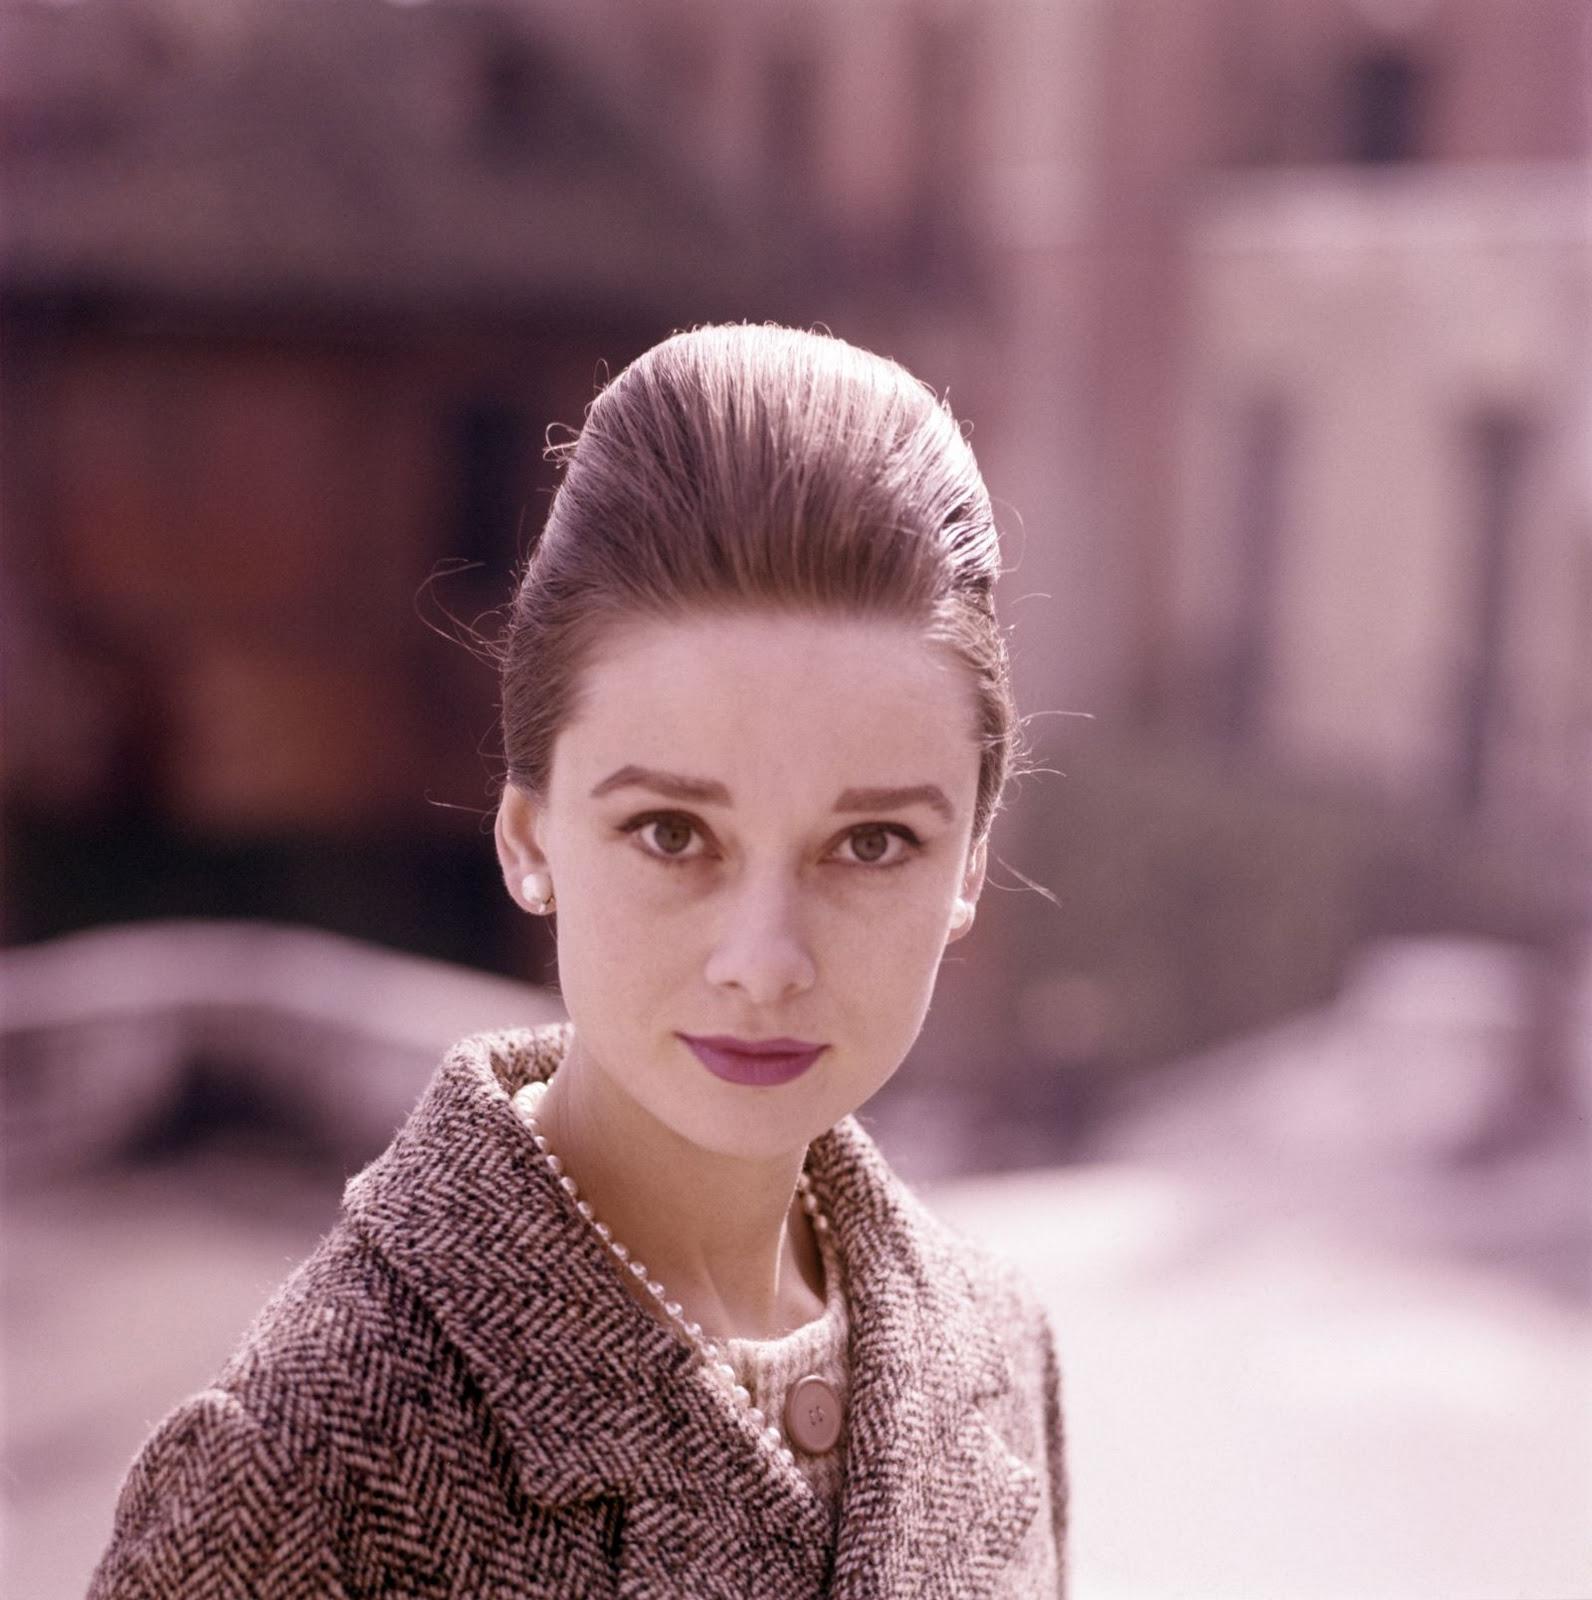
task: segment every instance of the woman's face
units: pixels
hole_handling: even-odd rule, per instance
[[[548,796],[542,805],[510,786],[499,815],[499,850],[515,898],[525,871],[545,866],[556,893],[559,979],[582,1061],[682,1137],[719,1153],[764,1157],[804,1145],[868,1099],[896,1069],[920,1030],[945,944],[966,928],[983,879],[983,848],[969,849],[979,767],[974,694],[965,668],[905,624],[812,616],[748,614],[616,627],[585,676],[578,713],[556,738]],[[708,1069],[686,1037],[799,1041],[824,1047],[807,1071],[779,1085],[732,1083]]]

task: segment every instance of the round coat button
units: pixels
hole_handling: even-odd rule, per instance
[[[809,1375],[798,1380],[788,1393],[784,1409],[785,1430],[791,1441],[808,1454],[822,1454],[834,1446],[841,1432],[841,1405],[834,1387],[821,1376]]]

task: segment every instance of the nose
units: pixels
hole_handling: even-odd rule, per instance
[[[797,898],[788,886],[766,880],[746,883],[730,905],[707,963],[706,978],[715,986],[739,990],[747,1001],[764,1008],[806,992],[816,980],[816,964],[799,922]]]

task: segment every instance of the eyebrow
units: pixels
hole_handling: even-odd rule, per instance
[[[597,784],[590,793],[594,800],[624,787],[642,787],[681,801],[733,806],[729,790],[722,783],[626,764]],[[893,810],[917,804],[927,805],[949,820],[954,820],[955,810],[940,786],[928,783],[897,787],[848,788],[839,795],[833,808],[836,813]]]

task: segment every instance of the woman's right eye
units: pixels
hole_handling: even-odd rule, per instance
[[[672,814],[653,814],[633,819],[622,826],[625,833],[639,833],[645,853],[665,862],[679,862],[695,859],[702,854],[702,849],[690,849],[693,838],[700,839],[698,827],[688,818]]]

